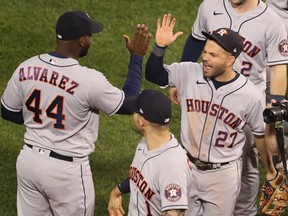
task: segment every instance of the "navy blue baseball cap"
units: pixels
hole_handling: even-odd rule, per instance
[[[169,98],[165,95],[160,92],[161,91],[146,89],[148,90],[144,90],[136,97],[131,105],[132,110],[137,113],[144,117],[147,121],[161,125],[165,125],[169,123],[171,121],[172,111],[171,103]]]
[[[66,12],[60,16],[57,22],[56,29],[56,34],[58,39],[66,41],[69,40],[73,40],[78,39],[86,35],[101,32],[103,29],[103,24],[97,21],[93,21],[87,13],[82,11],[69,11],[67,12]]]
[[[202,34],[207,37],[207,39],[213,40],[214,41],[220,46],[224,49],[229,52],[236,58],[237,58],[242,51],[244,44],[243,46],[243,41],[240,35],[236,32],[228,28],[220,28],[210,33],[212,34],[202,31]]]

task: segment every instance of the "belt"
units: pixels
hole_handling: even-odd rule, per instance
[[[55,152],[51,150],[50,151],[49,156],[57,159],[66,161],[73,162],[73,157],[67,156],[62,155]],[[32,149],[33,149],[33,145],[28,144],[24,144],[27,146]]]
[[[221,167],[222,166],[227,165],[231,162],[217,163],[213,163],[205,162],[193,157],[189,154],[187,152],[187,155],[189,159],[197,168],[198,169],[203,171],[216,169]]]

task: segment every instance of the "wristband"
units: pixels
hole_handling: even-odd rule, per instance
[[[126,179],[119,184],[118,183],[118,188],[122,194],[130,193],[130,179],[128,178]]]

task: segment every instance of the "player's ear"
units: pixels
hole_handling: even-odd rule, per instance
[[[139,125],[143,127],[143,126],[147,125],[147,120],[143,117],[140,115],[139,116]]]
[[[233,65],[236,59],[233,55],[229,55],[227,59],[227,67],[233,67]]]
[[[81,47],[84,47],[86,42],[85,39],[85,37],[81,37],[79,40],[79,43]]]

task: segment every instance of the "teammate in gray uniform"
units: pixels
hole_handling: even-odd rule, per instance
[[[134,102],[134,114],[133,118],[136,131],[143,136],[136,149],[133,161],[130,167],[130,199],[128,216],[134,216],[138,215],[145,216],[149,215],[170,216],[183,216],[188,207],[188,192],[192,190],[190,187],[192,179],[191,171],[192,165],[187,156],[187,152],[183,149],[174,136],[169,130],[169,124],[171,120],[171,103],[168,97],[167,97],[160,92],[155,90],[144,90]],[[121,192],[117,186],[111,192],[108,209],[110,216],[120,216],[125,214],[121,205]]]
[[[282,21],[285,25],[287,34],[288,34],[288,0],[285,1],[281,0],[266,0],[267,5],[277,13],[280,17]],[[270,103],[273,98],[270,94],[270,78],[269,67],[267,68],[266,81],[267,85],[266,92],[266,102],[269,103]],[[284,128],[285,136],[286,142],[285,140],[286,147],[287,149],[288,141],[288,123],[286,122],[284,122]],[[287,90],[286,93],[288,93]]]
[[[217,29],[210,34],[202,32],[208,39],[204,47],[203,60],[201,64],[190,62],[174,63],[170,65],[163,64],[163,58],[166,47],[175,41],[182,32],[172,33],[177,19],[171,20],[171,14],[165,14],[161,23],[159,18],[155,39],[157,44],[149,57],[146,66],[146,79],[161,86],[172,85],[176,87],[179,93],[179,98],[181,109],[181,140],[188,153],[193,164],[192,171],[193,176],[192,183],[192,194],[191,215],[214,215],[229,216],[233,215],[237,197],[240,192],[242,164],[241,159],[243,147],[246,139],[243,128],[247,123],[251,128],[262,160],[271,175],[275,172],[268,157],[264,140],[264,124],[262,114],[265,106],[265,102],[261,91],[243,75],[233,70],[233,65],[243,48],[243,41],[240,35],[230,29],[224,28]]]
[[[80,11],[70,11],[61,15],[57,22],[56,29],[57,46],[55,52],[37,55],[25,61],[18,66],[8,83],[1,100],[1,112],[3,118],[18,124],[24,124],[26,128],[24,139],[25,144],[17,159],[17,210],[19,216],[37,216],[50,215],[65,216],[94,215],[94,202],[95,198],[94,187],[88,156],[93,152],[95,147],[94,143],[97,139],[99,123],[99,111],[102,111],[108,115],[112,115],[116,113],[131,114],[129,110],[129,96],[137,96],[140,92],[143,55],[146,53],[151,36],[144,24],[138,24],[132,42],[126,34],[126,45],[131,55],[128,74],[123,90],[114,87],[101,72],[80,65],[78,59],[85,56],[88,52],[92,39],[92,34],[102,32],[103,26],[100,22],[91,20],[87,13]]]
[[[288,51],[284,51],[284,46],[288,44],[286,37],[285,28],[278,15],[266,6],[263,2],[256,0],[206,0],[200,5],[196,19],[193,25],[191,34],[189,36],[185,45],[181,61],[197,61],[203,49],[206,38],[201,32],[204,31],[212,31],[220,27],[228,27],[239,33],[243,39],[244,43],[244,47],[243,51],[236,60],[234,67],[235,71],[240,72],[255,84],[263,93],[263,98],[265,97],[266,81],[266,67],[271,68],[272,80],[271,97],[280,100],[284,99],[286,85],[285,64],[288,63],[287,55]],[[245,132],[247,136],[247,140],[244,147],[243,158],[242,184],[240,194],[236,204],[236,208],[235,215],[254,216],[257,212],[257,208],[256,204],[259,185],[259,172],[257,164],[257,159],[253,151],[254,138],[250,130],[247,126]],[[169,90],[173,101],[177,101],[177,99],[173,99],[176,90]]]

